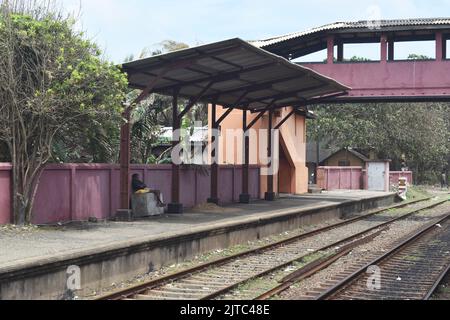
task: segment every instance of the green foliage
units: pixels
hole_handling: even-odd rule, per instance
[[[95,44],[84,38],[82,32],[75,31],[73,19],[62,17],[60,13],[36,2],[18,0],[3,2],[0,7],[0,110],[0,141],[7,147],[13,166],[13,201],[15,220],[19,223],[30,222],[35,193],[43,167],[50,161],[112,161],[116,155],[113,150],[119,139],[118,135],[121,122],[122,103],[125,97],[127,85],[127,77],[117,67],[101,59],[101,52]]]
[[[354,56],[348,60],[345,61],[356,62],[368,62],[372,60],[364,57],[363,57]]]
[[[442,169],[448,165],[448,158],[450,154],[450,121],[448,109],[448,105],[440,104],[354,104],[352,105],[329,105],[317,106],[311,109],[319,116],[317,120],[309,121],[308,132],[309,139],[327,142],[337,148],[346,147],[351,147],[369,151],[374,150],[380,159],[394,159],[394,165],[404,157],[420,183],[434,183]]]
[[[165,154],[158,159],[152,156],[152,149],[159,144],[171,142],[161,140],[160,136],[162,127],[172,127],[172,97],[157,94],[153,94],[143,101],[133,110],[132,117],[133,128],[132,129],[132,159],[133,163],[154,164],[170,163],[170,154]],[[208,115],[207,106],[203,104],[197,104],[183,119],[182,124],[182,128],[193,132],[194,123],[198,121],[206,125]],[[185,49],[189,47],[187,44],[171,40],[167,40],[159,43],[159,48],[152,50],[145,48],[138,56],[140,59],[165,53]],[[131,90],[128,95],[127,101],[132,101],[137,97],[138,93],[136,90]],[[183,99],[179,99],[179,110],[184,109],[189,102]],[[130,61],[134,60],[134,56],[130,55],[124,61]]]
[[[112,64],[101,59],[101,52],[95,44],[83,38],[80,33],[73,31],[73,20],[53,20],[51,16],[41,20],[35,20],[30,15],[13,14],[11,18],[18,42],[17,50],[23,53],[23,59],[38,60],[34,67],[36,71],[36,79],[32,79],[36,83],[25,88],[27,104],[30,109],[44,101],[48,105],[41,108],[38,112],[62,112],[61,116],[67,118],[76,117],[71,121],[63,124],[55,136],[55,142],[52,156],[55,161],[68,162],[76,162],[82,159],[88,162],[108,162],[115,161],[119,130],[124,93],[127,87],[127,79],[118,68]],[[38,71],[45,63],[45,70]],[[113,137],[110,142],[107,137]],[[63,109],[57,105],[64,105]],[[46,61],[39,62],[40,58]]]
[[[425,55],[415,54],[410,54],[407,59],[410,60],[430,60],[431,58]]]

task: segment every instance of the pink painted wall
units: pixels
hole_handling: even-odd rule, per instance
[[[7,224],[11,222],[11,165],[9,164],[0,163],[0,224]]]
[[[341,189],[346,190],[352,190],[367,189],[367,178],[366,171],[361,167],[338,167],[329,166],[325,167],[319,167],[318,172],[318,186],[324,190],[337,190]],[[409,185],[413,184],[413,172],[395,172],[389,171],[389,186],[398,185],[399,177],[407,177]]]
[[[446,60],[434,61],[392,61],[349,63],[318,63],[304,64],[304,66],[312,69],[322,74],[332,78],[352,88],[348,97],[371,97],[394,96],[433,96],[450,95],[450,61]]]
[[[406,177],[407,179],[408,184],[413,185],[413,172],[409,171],[405,172],[400,172],[394,171],[396,172],[391,171],[390,174],[390,185],[393,186],[393,185],[398,186],[400,177]]]
[[[318,186],[324,190],[359,190],[364,188],[363,181],[364,175],[364,171],[362,167],[318,167]]]
[[[118,165],[88,164],[60,164],[56,165],[48,165],[42,175],[36,198],[33,220],[33,224],[46,224],[60,222],[85,220],[91,217],[102,219],[112,218],[119,206],[120,196],[119,191],[120,169]],[[181,176],[181,202],[188,208],[206,202],[210,194],[210,180],[209,171],[205,174],[195,169],[182,169]],[[162,191],[166,203],[171,202],[171,165],[150,166],[140,165],[132,165],[132,174],[137,173],[150,188]],[[221,166],[219,181],[221,187],[219,197],[224,204],[237,201],[241,192],[241,169],[233,166]],[[10,183],[11,165],[0,165],[0,224],[9,223],[11,214],[10,193]],[[250,193],[253,198],[259,198],[260,180],[260,167],[252,166],[250,170]]]

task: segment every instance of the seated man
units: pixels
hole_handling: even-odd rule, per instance
[[[160,192],[158,191],[153,191],[147,188],[147,187],[144,182],[141,181],[138,174],[133,174],[132,179],[132,189],[133,193],[153,193],[157,199],[159,208],[160,207],[164,207],[165,206],[163,202],[161,201],[160,196]]]

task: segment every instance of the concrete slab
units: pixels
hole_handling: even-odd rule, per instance
[[[133,222],[110,222],[86,223],[55,228],[41,228],[24,231],[16,230],[10,231],[0,227],[1,254],[0,259],[0,298],[47,299],[54,299],[64,295],[68,266],[77,265],[82,269],[83,275],[84,290],[94,290],[118,281],[136,276],[169,264],[187,259],[205,252],[238,244],[316,223],[378,206],[391,204],[395,198],[395,194],[360,191],[338,191],[316,195],[294,196],[283,196],[275,202],[257,201],[249,205],[236,204],[222,208],[204,206],[187,212],[183,215],[166,215]],[[34,288],[28,287],[31,282]]]

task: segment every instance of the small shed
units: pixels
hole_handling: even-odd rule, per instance
[[[367,162],[371,161],[367,156],[351,148],[343,148],[327,157],[327,158],[321,161],[321,165],[325,166],[344,167],[365,167]]]

